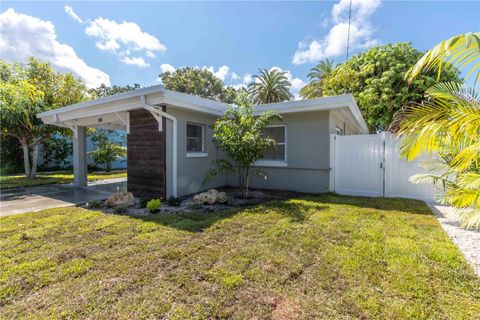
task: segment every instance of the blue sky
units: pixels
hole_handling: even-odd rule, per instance
[[[28,55],[34,55],[49,61],[59,70],[72,72],[84,78],[89,86],[94,86],[102,82],[120,85],[139,83],[146,86],[158,83],[158,73],[187,65],[210,68],[229,85],[243,86],[259,68],[277,67],[287,72],[296,93],[304,83],[309,69],[321,58],[330,58],[341,62],[345,57],[346,31],[349,0],[317,2],[65,2],[3,2],[0,16],[1,36],[0,41],[1,57],[7,60],[24,61]],[[408,41],[421,50],[426,50],[440,41],[460,33],[480,30],[480,1],[409,1],[353,0],[352,9],[351,40],[352,54],[373,46],[391,42]]]

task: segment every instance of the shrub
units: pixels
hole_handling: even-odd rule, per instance
[[[234,204],[234,199],[230,196],[224,196],[226,197],[222,197],[217,200],[217,203],[226,205],[231,206],[235,205]]]
[[[168,198],[167,203],[170,206],[176,206],[176,207],[180,206],[181,202],[180,198],[172,196]]]
[[[117,213],[126,213],[127,211],[127,207],[123,206],[117,206],[114,208],[114,212]]]
[[[93,201],[87,204],[88,208],[94,209],[98,209],[102,207],[104,204],[104,202],[100,200],[97,200]]]
[[[189,210],[194,211],[203,211],[203,207],[201,204],[193,203],[192,203],[187,206]]]
[[[152,199],[148,201],[146,207],[150,213],[154,213],[158,212],[161,206],[161,199]]]

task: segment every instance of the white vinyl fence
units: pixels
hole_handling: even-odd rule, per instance
[[[330,161],[331,163],[330,190],[340,194],[366,196],[400,197],[418,199],[426,201],[434,201],[435,187],[427,184],[413,184],[408,180],[412,175],[420,173],[427,173],[427,170],[419,166],[422,160],[408,161],[400,157],[399,145],[400,141],[396,136],[386,133],[371,135],[355,135],[345,136],[331,135]]]

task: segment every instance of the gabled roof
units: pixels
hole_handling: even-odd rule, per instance
[[[118,124],[121,128],[122,120],[127,111],[140,108],[140,100],[143,95],[151,105],[165,104],[170,107],[179,108],[215,115],[221,115],[229,105],[224,103],[188,94],[167,90],[161,85],[153,86],[97,99],[43,112],[37,115],[44,123],[64,126],[69,123],[75,123],[79,125],[94,126],[100,126],[97,122],[98,117],[104,117],[104,123],[112,124],[112,128],[116,128],[113,124]],[[274,110],[281,114],[320,110],[332,110],[340,108],[347,108],[364,133],[368,133],[368,129],[357,105],[351,94],[326,97],[316,99],[300,100],[260,105],[256,107],[257,112],[262,112],[268,110]]]

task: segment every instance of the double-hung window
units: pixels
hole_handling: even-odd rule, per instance
[[[187,132],[186,136],[187,152],[187,156],[204,155],[205,153],[205,132],[206,130],[205,125],[191,123],[187,123]]]
[[[272,125],[264,128],[264,135],[276,141],[276,144],[271,147],[267,149],[262,158],[256,163],[259,165],[286,165],[287,159],[287,153],[286,155],[287,147],[287,127],[284,125]]]

